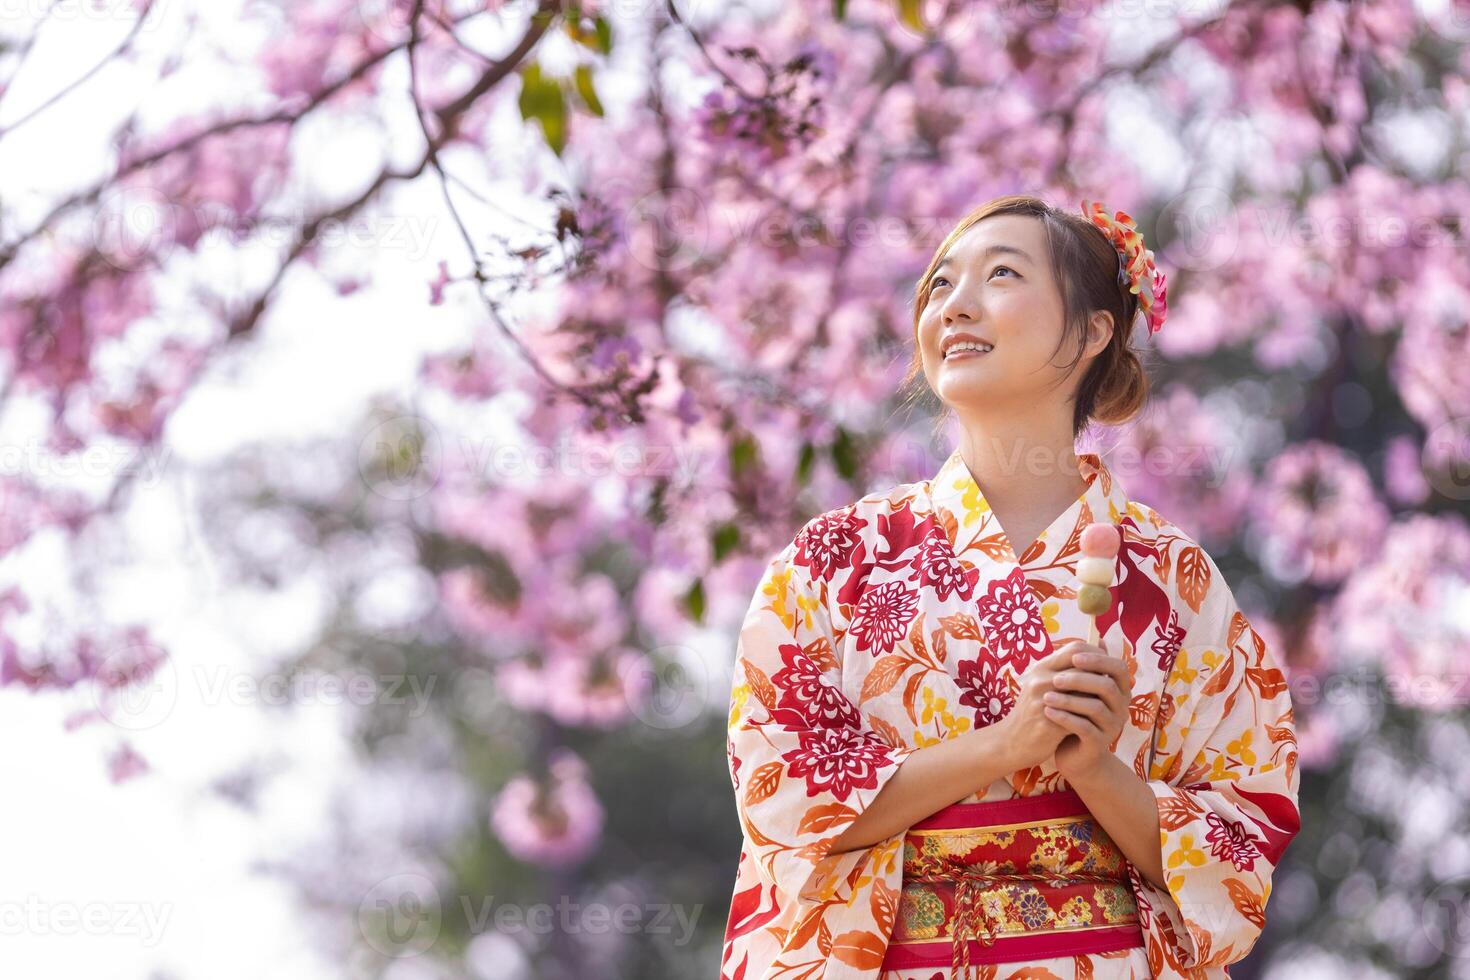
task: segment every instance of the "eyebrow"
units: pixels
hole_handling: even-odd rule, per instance
[[[1014,255],[1029,262],[1035,261],[1028,253],[1018,247],[1002,244],[996,244],[988,247],[980,254],[981,259],[987,259],[995,255],[1002,254]],[[935,268],[936,273],[953,263],[950,255],[946,255]]]

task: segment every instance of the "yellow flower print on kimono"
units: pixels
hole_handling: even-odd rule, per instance
[[[1016,933],[988,947],[955,932],[956,948],[972,950],[982,977],[1224,979],[1261,933],[1274,870],[1299,827],[1295,729],[1286,683],[1276,655],[1250,625],[1212,559],[1183,530],[1128,496],[1098,455],[1078,457],[1088,489],[1018,556],[957,451],[931,479],[900,485],[815,517],[768,563],[740,628],[732,677],[727,752],[742,841],[721,960],[721,980],[931,980],[954,965],[907,967],[894,937],[929,939],[956,911],[917,885],[916,869],[930,857],[918,828],[851,852],[831,853],[832,842],[865,810],[914,750],[999,721],[1013,708],[1023,672],[1066,642],[1087,636],[1074,591],[1080,532],[1092,521],[1114,522],[1123,531],[1109,610],[1096,622],[1105,648],[1128,663],[1131,686],[1130,718],[1114,749],[1156,795],[1166,889],[1156,887],[1094,837],[1096,825],[1084,819],[1035,858],[1101,880],[1074,888],[1052,906],[1038,888],[984,889],[973,912]],[[1069,788],[1054,767],[1044,764],[1002,778],[962,802],[1018,805],[1065,796]],[[1137,941],[1102,952],[1048,954],[1090,923],[1128,923]],[[985,838],[997,848],[1013,837],[1002,827]]]

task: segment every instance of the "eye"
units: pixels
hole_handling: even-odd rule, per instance
[[[1001,269],[1005,269],[1013,273],[1013,275],[1019,276],[1019,274],[1009,267],[1001,265],[996,267],[996,269],[992,271],[992,276]]]
[[[931,291],[938,288],[941,282],[946,283],[950,282],[944,276],[935,276],[931,281]]]

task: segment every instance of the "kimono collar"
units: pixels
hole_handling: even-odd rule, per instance
[[[949,526],[952,546],[958,551],[965,550],[983,527],[985,543],[983,547],[995,557],[1020,564],[979,487],[956,447],[930,481],[930,493],[935,509],[944,508],[954,515],[955,523]],[[1088,482],[1085,491],[1047,526],[1033,546],[1025,564],[1033,564],[1058,551],[1075,530],[1079,534],[1081,526],[1091,522],[1117,523],[1129,513],[1130,502],[1126,492],[1097,453],[1077,453],[1078,472]]]

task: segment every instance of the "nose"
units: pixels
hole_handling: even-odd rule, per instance
[[[957,284],[941,305],[941,319],[943,324],[949,324],[958,320],[973,322],[978,312],[978,305],[970,291]]]

